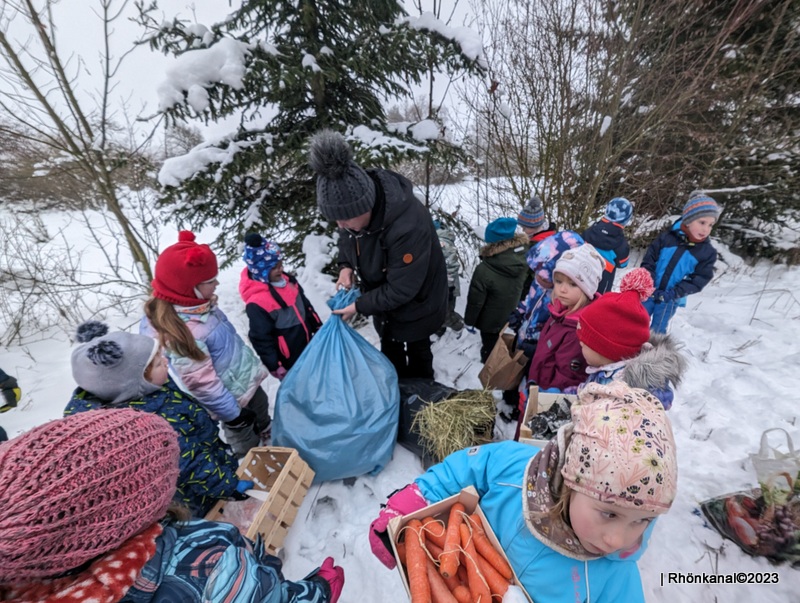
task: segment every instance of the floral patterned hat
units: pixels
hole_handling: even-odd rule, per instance
[[[631,388],[621,381],[605,385],[590,383],[580,392],[579,399],[571,408],[573,430],[566,452],[564,465],[561,472],[565,482],[571,489],[601,501],[624,507],[639,509],[657,513],[666,513],[675,498],[677,487],[677,467],[675,443],[670,423],[660,402],[645,390]]]

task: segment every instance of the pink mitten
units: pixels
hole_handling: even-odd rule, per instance
[[[274,377],[280,381],[282,381],[286,375],[288,371],[282,366],[280,366],[274,371],[270,371],[270,374]]]
[[[331,595],[329,603],[336,603],[341,593],[345,581],[343,568],[334,565],[334,561],[332,557],[328,557],[323,562],[317,573],[317,575],[327,581],[330,587]]]
[[[381,511],[378,517],[370,526],[369,540],[372,552],[387,568],[392,569],[396,568],[396,562],[391,551],[391,545],[386,532],[388,523],[392,518],[408,514],[423,508],[428,505],[416,484],[412,483],[390,496],[385,506]]]

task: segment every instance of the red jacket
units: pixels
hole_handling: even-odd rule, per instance
[[[542,389],[556,388],[561,391],[577,386],[586,380],[587,376],[585,371],[587,364],[583,356],[576,329],[579,317],[585,307],[568,315],[568,310],[559,300],[555,300],[548,306],[551,315],[542,330],[536,350],[533,357],[528,377],[529,381],[536,384]]]

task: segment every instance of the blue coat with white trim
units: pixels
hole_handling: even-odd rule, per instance
[[[650,272],[657,290],[674,290],[676,303],[680,306],[686,306],[686,296],[699,292],[709,283],[713,276],[717,253],[708,238],[698,243],[692,243],[681,229],[681,221],[677,220],[670,229],[660,234],[649,246],[641,265]]]
[[[643,553],[655,522],[651,522],[643,535],[641,547],[634,553],[623,559],[617,553],[589,561],[579,561],[568,557],[548,547],[531,534],[523,518],[523,486],[526,466],[540,449],[511,440],[463,450],[449,455],[443,462],[433,466],[415,481],[426,500],[433,503],[456,494],[465,487],[474,486],[480,495],[480,505],[521,583],[537,603],[574,603],[578,601],[590,603],[644,603],[643,591],[636,561]]]

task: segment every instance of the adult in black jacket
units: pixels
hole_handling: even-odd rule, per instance
[[[373,317],[376,329],[381,339],[381,350],[396,368],[399,377],[434,378],[430,336],[440,328],[446,318],[448,289],[445,260],[428,209],[414,196],[411,183],[401,175],[382,169],[364,170],[352,161],[351,149],[340,134],[327,130],[314,135],[310,150],[310,164],[317,174],[317,203],[324,216],[340,227],[339,250],[340,275],[336,286],[353,287],[357,275],[363,295],[353,304],[336,312],[347,320],[357,312]]]

